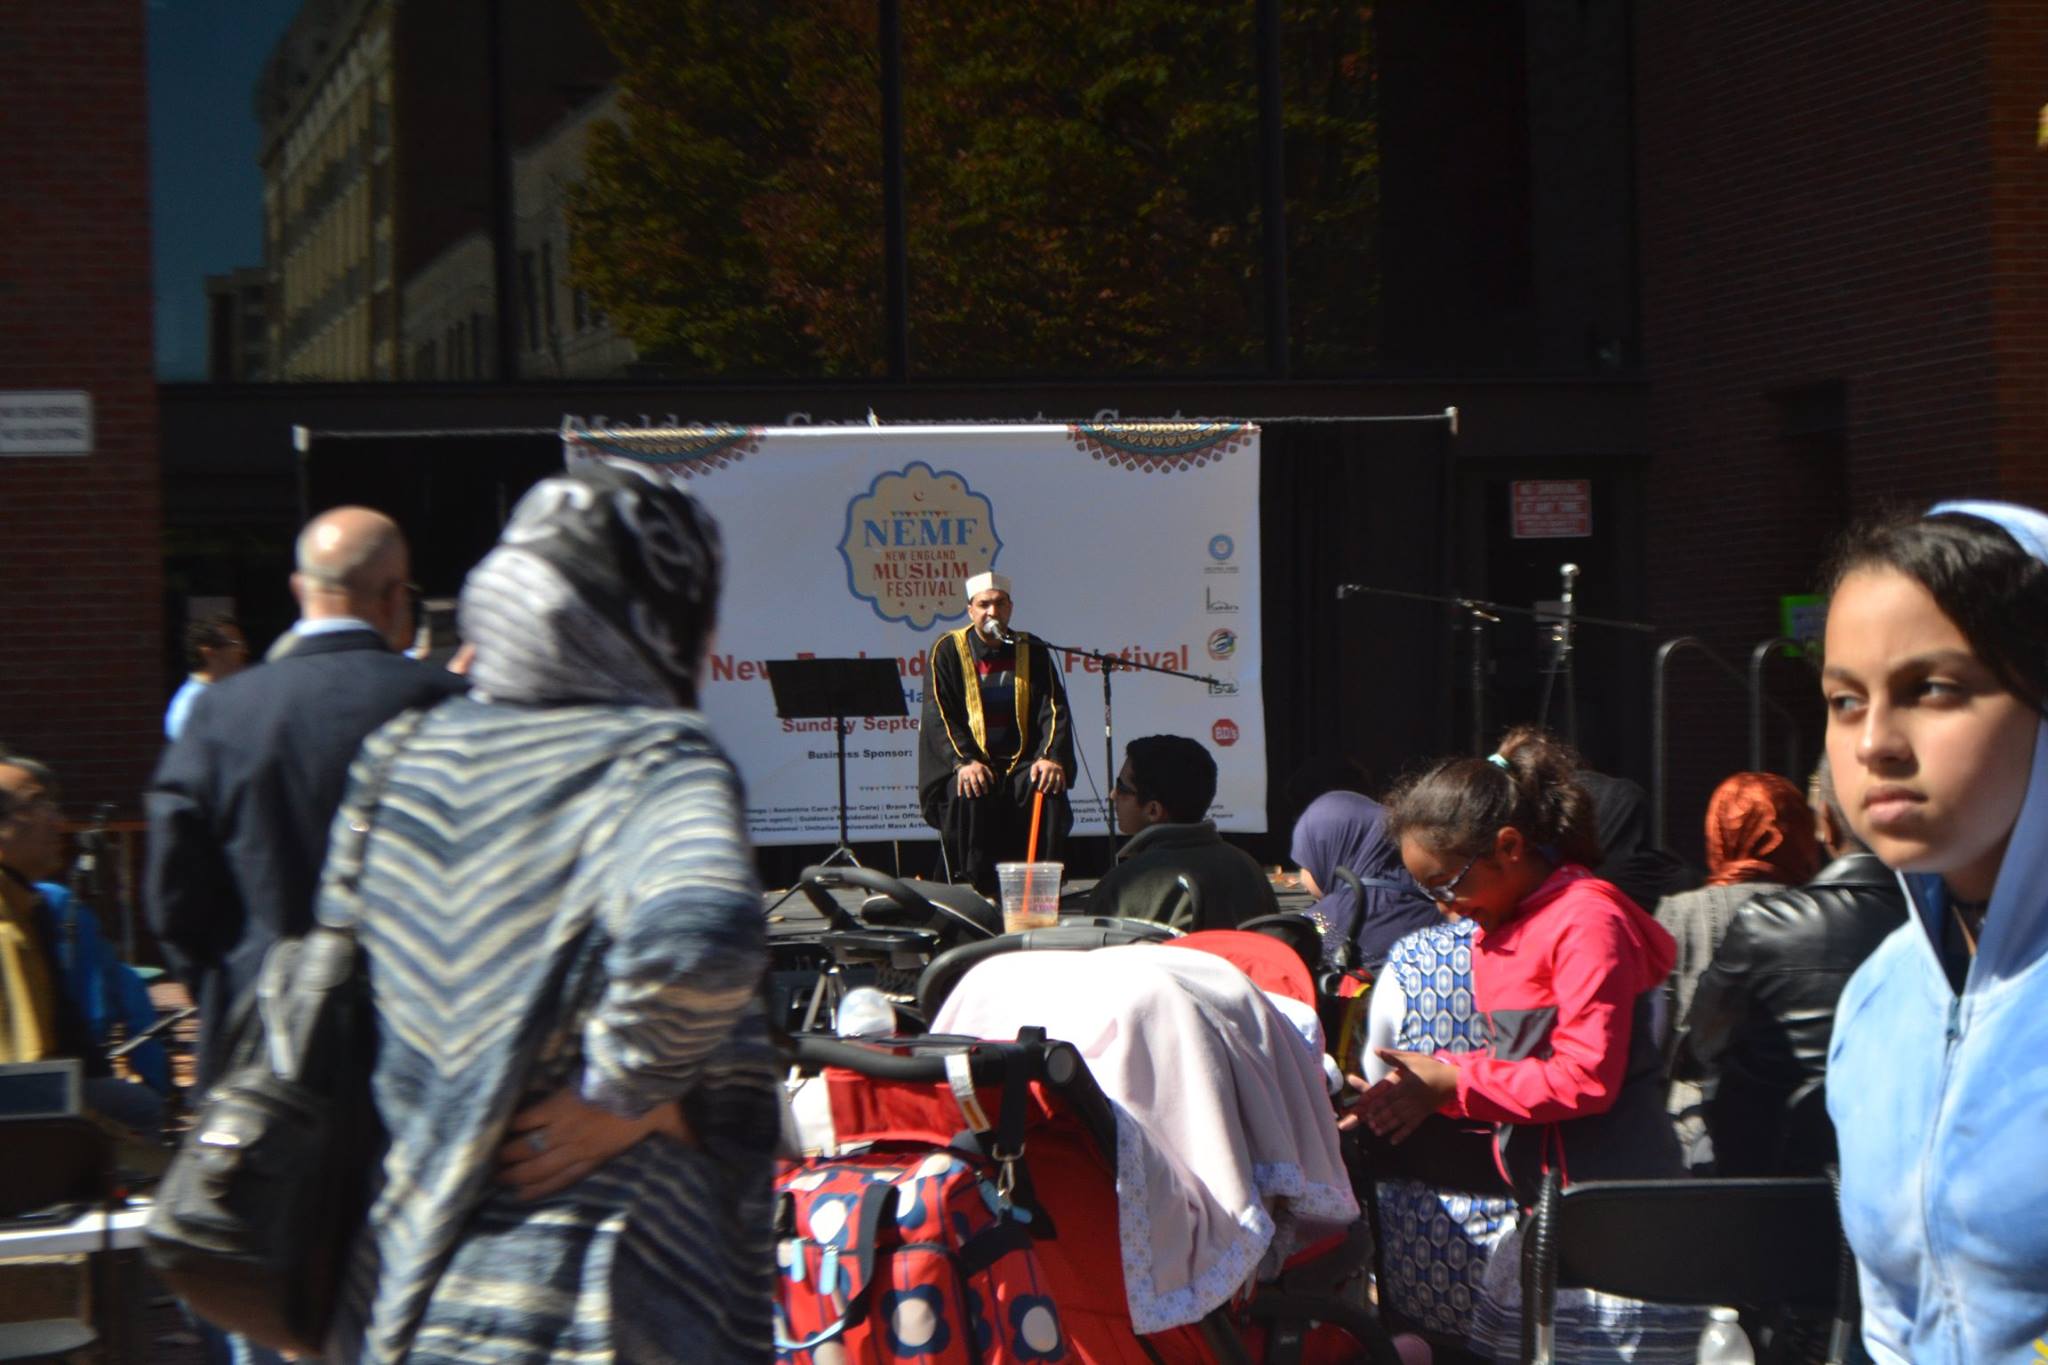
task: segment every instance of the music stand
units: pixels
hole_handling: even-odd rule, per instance
[[[842,857],[855,867],[861,866],[850,847],[846,789],[846,717],[904,716],[908,714],[894,658],[814,658],[767,661],[766,668],[779,719],[832,719],[837,751],[838,844],[818,866],[829,866]]]

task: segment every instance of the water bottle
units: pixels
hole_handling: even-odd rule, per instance
[[[1696,1358],[1698,1365],[1755,1365],[1756,1359],[1751,1343],[1740,1325],[1737,1309],[1727,1307],[1716,1307],[1709,1310],[1707,1325],[1699,1340]]]

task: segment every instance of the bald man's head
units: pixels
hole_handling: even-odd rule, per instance
[[[394,562],[404,577],[405,540],[395,521],[371,508],[348,506],[329,510],[306,524],[296,544],[296,569],[299,574],[321,586],[349,591],[374,590],[381,581],[389,579]]]
[[[352,616],[373,624],[393,648],[403,648],[411,639],[410,559],[404,536],[393,519],[368,507],[348,506],[327,511],[309,522],[298,537],[292,586],[306,620]]]

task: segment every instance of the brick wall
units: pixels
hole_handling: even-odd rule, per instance
[[[1735,659],[1777,628],[1777,596],[1809,589],[1827,544],[1851,513],[1960,493],[2048,497],[2041,456],[2048,395],[2048,306],[2037,258],[2048,220],[2047,158],[2034,151],[2035,114],[2048,94],[2048,27],[2038,6],[2007,3],[1842,6],[1807,0],[1736,0],[1716,6],[1658,5],[1637,7],[1638,162],[1645,350],[1652,456],[1649,580],[1654,618],[1698,632]],[[1674,713],[1673,841],[1698,844],[1697,819],[1713,780],[1747,764],[1741,692],[1707,680]],[[1794,675],[1784,690],[1817,734],[1818,691]]]
[[[0,39],[0,256],[0,389],[87,390],[94,401],[95,450],[88,458],[0,458],[0,617],[7,627],[0,653],[0,740],[54,764],[64,781],[68,815],[103,800],[132,811],[158,749],[167,685],[161,666],[161,534],[152,346],[144,7],[128,0],[9,5]]]

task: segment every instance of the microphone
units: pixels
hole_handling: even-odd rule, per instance
[[[1016,644],[1016,636],[1002,626],[998,619],[992,615],[984,619],[981,628],[982,633],[992,641],[1008,644]]]
[[[1576,563],[1566,563],[1560,566],[1561,586],[1560,614],[1552,627],[1551,635],[1556,657],[1560,664],[1570,652],[1575,611],[1575,585],[1581,571]]]

